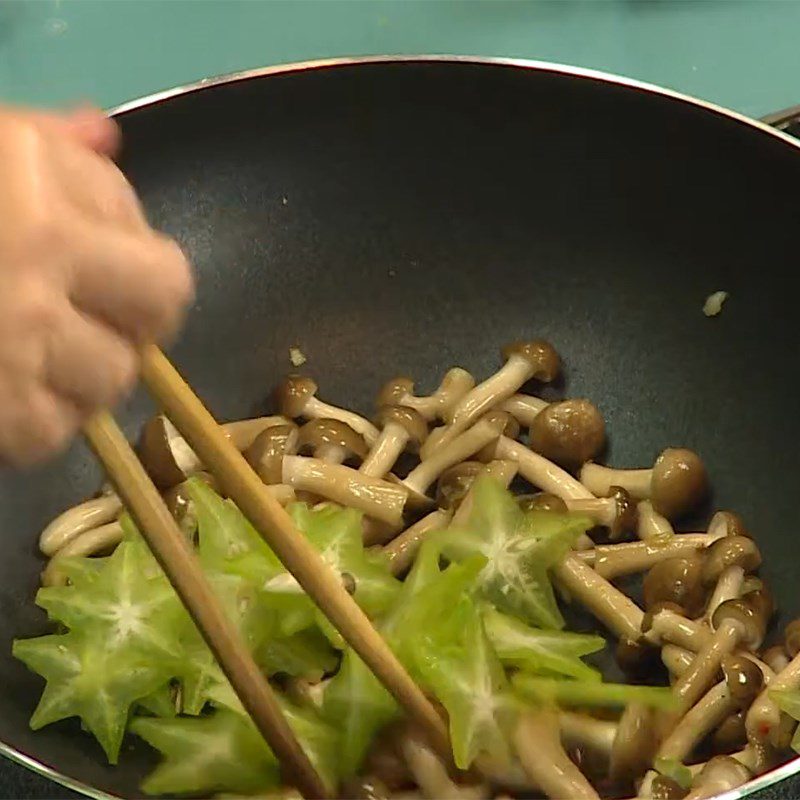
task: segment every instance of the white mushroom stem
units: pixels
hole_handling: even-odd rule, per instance
[[[48,524],[42,532],[39,539],[39,546],[42,553],[48,556],[52,556],[71,541],[84,532],[111,522],[116,518],[122,509],[122,502],[116,494],[108,494],[87,501],[65,511]]]
[[[732,565],[723,570],[718,579],[707,606],[702,619],[709,625],[713,615],[719,605],[728,600],[739,597],[741,593],[745,575],[744,569],[736,565]]]
[[[372,445],[367,457],[362,463],[359,470],[362,474],[372,477],[381,478],[390,472],[398,458],[404,450],[410,438],[409,434],[405,427],[395,422],[389,422],[382,430],[376,442]]]
[[[514,417],[521,426],[526,427],[530,427],[538,414],[550,404],[543,399],[527,395],[519,394],[515,394],[498,404],[498,408]]]
[[[442,509],[437,509],[424,517],[404,531],[382,548],[385,555],[389,557],[390,569],[394,575],[400,575],[410,568],[423,541],[431,532],[445,528],[449,523],[451,515],[449,511]]]
[[[599,800],[599,796],[579,769],[569,758],[564,750],[560,740],[558,719],[554,712],[529,713],[521,717],[514,735],[514,744],[525,772],[548,798],[570,798],[570,800]]]
[[[722,723],[737,707],[724,680],[716,684],[703,695],[700,700],[687,711],[660,746],[656,757],[671,759],[683,762],[706,735]]]
[[[302,410],[302,416],[311,419],[335,419],[348,425],[355,431],[362,436],[369,447],[373,447],[379,436],[379,430],[368,420],[354,412],[331,405],[313,396],[308,398]]]
[[[639,538],[644,541],[656,539],[664,539],[675,534],[673,527],[667,519],[656,512],[649,500],[645,500],[638,503],[637,507],[638,511],[637,534]]]
[[[597,754],[609,757],[617,734],[618,725],[615,721],[603,720],[584,714],[561,710],[558,716],[562,742],[568,747],[579,747],[588,749]]]
[[[577,601],[619,637],[635,641],[640,638],[643,616],[643,612],[629,597],[620,591],[573,555],[568,555],[553,571],[554,576],[562,589],[573,601]]]
[[[448,468],[465,460],[498,438],[504,426],[503,420],[499,419],[482,419],[470,428],[439,449],[426,460],[419,464],[401,483],[411,491],[423,496],[431,484]]]
[[[431,396],[416,397],[408,393],[397,399],[398,404],[414,409],[425,419],[430,422],[438,418],[443,420],[458,401],[475,386],[475,381],[471,374],[460,367],[455,367],[448,370],[436,391]]]
[[[736,620],[724,619],[708,641],[698,652],[690,667],[681,675],[672,687],[673,695],[678,699],[678,713],[683,713],[693,706],[712,684],[719,671],[721,659],[735,650],[745,635],[742,624]]]
[[[583,466],[580,473],[580,481],[591,493],[597,496],[605,496],[611,493],[611,486],[618,486],[627,490],[631,497],[637,500],[649,499],[652,474],[652,469],[615,469],[590,462]]]
[[[596,525],[611,528],[616,522],[618,511],[618,504],[616,498],[596,498],[565,498],[564,502],[568,511],[584,515],[590,518]]]
[[[666,642],[674,644],[696,653],[710,642],[712,634],[708,627],[697,622],[688,619],[668,609],[665,609],[654,615],[650,630],[645,635],[645,639],[656,646]]]
[[[761,692],[751,706],[747,714],[745,722],[748,739],[751,743],[762,744],[768,742],[776,746],[780,743],[780,727],[782,712],[768,694],[772,690],[797,690],[800,686],[800,653],[798,653],[786,667],[777,674],[768,687]]]
[[[491,478],[501,483],[504,487],[508,487],[516,475],[518,470],[516,463],[511,461],[497,460],[493,460],[484,467],[480,474]],[[452,525],[457,526],[462,525],[470,514],[474,500],[474,495],[471,487],[453,515]]]
[[[283,506],[290,504],[296,500],[296,494],[294,488],[286,484],[272,484],[270,485],[265,485],[265,489]]]
[[[476,800],[490,796],[486,787],[479,785],[458,785],[451,779],[445,766],[435,753],[424,744],[414,737],[404,737],[401,743],[401,750],[415,781],[420,788],[424,796],[430,800]]]
[[[500,436],[495,445],[492,454],[493,458],[515,461],[519,466],[519,473],[530,483],[543,491],[557,496],[564,500],[595,499],[591,493],[570,474],[554,463],[532,451],[524,445],[506,436]]]
[[[695,653],[673,644],[665,644],[661,649],[661,661],[672,675],[678,677],[684,673],[690,666],[695,657]]]
[[[122,540],[124,533],[121,525],[118,520],[86,531],[71,540],[52,557],[42,574],[42,584],[46,586],[62,585],[67,581],[61,570],[63,560],[70,557],[90,556],[115,546]]]
[[[696,533],[678,534],[663,540],[628,542],[599,546],[581,556],[587,563],[592,564],[597,572],[609,580],[616,577],[644,572],[655,564],[668,558],[692,555],[708,546],[715,540],[707,534]]]
[[[261,432],[270,427],[289,424],[290,420],[286,417],[278,415],[239,420],[226,423],[221,426],[225,433],[238,450],[243,451],[247,449]]]
[[[346,506],[356,508],[377,519],[397,527],[401,526],[403,511],[408,495],[402,486],[366,476],[351,468],[336,464],[328,464],[317,459],[298,456],[285,456],[282,461],[282,474],[281,481],[299,491],[307,491]]]

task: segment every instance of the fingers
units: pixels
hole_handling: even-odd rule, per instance
[[[24,399],[4,386],[0,392],[0,450],[6,462],[18,467],[29,466],[65,449],[77,431],[82,419],[82,414],[72,402],[43,386],[34,387],[31,391],[26,391]]]
[[[169,238],[153,232],[134,232],[112,229],[98,229],[91,227],[76,238],[75,263],[77,267],[72,280],[71,297],[74,304],[88,315],[99,318],[118,331],[137,342],[169,340],[176,332],[194,295],[193,279],[188,262],[177,244]]]
[[[99,321],[87,317],[68,305],[60,324],[52,332],[45,356],[45,368],[46,380],[56,394],[69,400],[82,411],[91,412],[98,408],[113,405],[134,386],[137,372],[137,356],[134,347],[116,332]]]

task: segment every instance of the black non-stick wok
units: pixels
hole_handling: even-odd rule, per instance
[[[200,282],[197,305],[172,357],[219,418],[244,417],[265,409],[271,386],[290,369],[288,347],[299,345],[326,398],[370,412],[376,387],[392,374],[409,373],[424,387],[434,387],[445,368],[457,363],[480,375],[494,371],[501,342],[538,335],[554,342],[567,362],[566,392],[593,398],[604,412],[612,438],[610,460],[619,465],[647,465],[664,445],[687,445],[701,452],[714,479],[714,506],[739,510],[756,533],[784,621],[800,611],[798,340],[797,250],[800,147],[788,137],[720,109],[632,82],[546,65],[460,59],[398,59],[301,65],[234,76],[135,102],[119,112],[125,139],[124,167],[141,194],[154,225],[176,236],[191,256]],[[32,603],[41,567],[35,540],[45,521],[98,486],[100,473],[85,449],[77,445],[65,459],[33,475],[5,475],[0,486],[0,739],[7,747],[80,782],[117,794],[136,796],[138,779],[153,757],[135,742],[116,768],[105,767],[99,748],[71,722],[32,734],[27,725],[41,682],[10,656],[11,638],[43,632],[45,619]],[[143,393],[119,413],[132,436],[151,409]],[[731,294],[719,318],[703,316],[703,301],[715,289]],[[800,770],[798,761],[756,782],[762,786]],[[800,781],[786,777],[779,794],[800,797]]]

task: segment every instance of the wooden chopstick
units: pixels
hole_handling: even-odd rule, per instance
[[[220,606],[194,552],[172,517],[163,500],[110,413],[102,411],[85,424],[83,431],[90,446],[100,460],[144,538],[202,634],[247,712],[300,792],[309,800],[328,797],[328,790],[295,737],[269,684],[254,661],[241,637]]]
[[[156,346],[148,345],[141,352],[141,374],[144,381],[169,418],[225,490],[270,546],[287,569],[344,638],[409,715],[422,729],[437,752],[450,764],[452,756],[447,730],[442,718],[402,666],[381,636],[345,589],[340,580],[296,527],[284,509],[271,495],[239,451],[230,442],[212,416],[162,352]]]

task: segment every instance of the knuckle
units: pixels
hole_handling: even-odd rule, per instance
[[[102,398],[99,405],[106,403],[113,404],[129,393],[135,383],[137,376],[137,361],[134,349],[126,345],[120,347],[118,352],[111,359],[106,372],[108,384],[106,397]]]
[[[22,282],[18,288],[17,305],[21,326],[26,332],[35,331],[53,331],[58,325],[62,311],[55,290],[43,280],[30,280]]]

